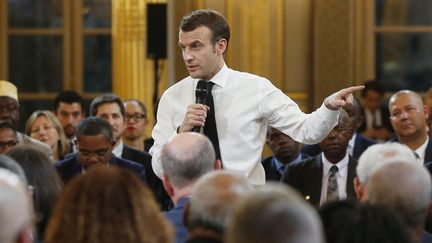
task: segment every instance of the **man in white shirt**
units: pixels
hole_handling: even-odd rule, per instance
[[[423,104],[421,97],[416,92],[408,90],[403,90],[396,93],[390,98],[389,103],[390,120],[398,139],[396,141],[409,147],[415,154],[420,164],[432,161],[432,143],[429,138],[428,133],[427,121],[429,114],[429,108]]]
[[[295,102],[285,95],[268,80],[252,74],[239,72],[228,68],[225,64],[223,55],[227,49],[230,35],[229,27],[224,17],[215,11],[209,10],[197,10],[184,17],[180,25],[179,38],[179,45],[182,51],[183,58],[190,75],[165,91],[158,106],[157,123],[152,133],[155,143],[150,152],[155,173],[161,178],[163,171],[160,160],[160,155],[163,145],[178,133],[189,132],[195,127],[204,127],[211,119],[214,110],[218,144],[213,143],[218,156],[218,146],[220,151],[220,158],[225,169],[238,171],[244,174],[252,184],[261,185],[265,183],[265,173],[260,161],[268,125],[278,129],[299,142],[312,144],[320,142],[337,123],[338,109],[348,103],[352,102],[352,93],[364,87],[353,87],[342,90],[326,98],[322,107],[310,114],[303,113]],[[196,86],[199,80],[214,84],[209,95],[215,102],[211,112],[209,103],[196,104],[195,95]]]

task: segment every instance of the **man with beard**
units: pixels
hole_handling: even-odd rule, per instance
[[[409,147],[414,153],[419,163],[421,164],[432,161],[432,144],[428,135],[427,120],[429,116],[429,111],[428,107],[424,105],[420,96],[415,92],[408,90],[403,90],[396,93],[390,98],[389,103],[390,120],[397,137],[396,141]]]
[[[348,154],[347,149],[348,143],[352,136],[353,130],[350,124],[350,120],[347,113],[342,110],[338,119],[338,125],[332,129],[325,139],[320,143],[320,147],[323,152],[317,156],[306,159],[298,163],[289,165],[286,169],[282,177],[281,181],[292,186],[297,190],[313,205],[318,207],[328,201],[333,201],[347,198],[354,200],[356,199],[353,183],[353,179],[356,175],[356,170],[357,160]]]
[[[304,154],[300,153],[302,145],[294,140],[289,136],[272,127],[268,127],[266,142],[274,155],[263,159],[262,164],[264,168],[266,176],[266,181],[279,181],[285,169],[289,164],[298,162],[308,157]]]

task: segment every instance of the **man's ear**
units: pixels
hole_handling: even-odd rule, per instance
[[[222,170],[222,164],[221,160],[217,159],[214,164],[214,169],[217,170]]]
[[[228,44],[226,39],[223,38],[219,40],[216,43],[216,48],[215,46],[216,53],[222,55],[226,52],[227,48],[227,44]]]
[[[365,201],[363,200],[364,196],[364,189],[359,180],[358,176],[356,176],[353,180],[354,188],[356,195],[356,199],[357,197],[358,201]]]
[[[165,175],[167,174],[163,174],[162,180],[164,188],[168,195],[171,197],[174,195],[174,189],[172,185],[169,180],[169,178]]]
[[[190,201],[188,201],[185,206],[184,208],[183,215],[183,223],[186,228],[188,228],[188,221],[190,206]]]

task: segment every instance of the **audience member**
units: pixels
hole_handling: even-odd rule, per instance
[[[54,100],[54,105],[53,110],[55,115],[56,115],[62,126],[66,136],[69,140],[70,146],[70,152],[76,152],[75,141],[75,136],[76,128],[78,124],[85,116],[85,109],[84,100],[77,92],[70,90],[65,90],[67,91],[60,92]]]
[[[320,144],[320,147],[323,152],[317,156],[309,158],[298,163],[289,165],[286,169],[282,177],[281,181],[290,185],[296,189],[313,205],[317,207],[328,201],[339,200],[347,198],[350,199],[355,199],[355,194],[353,180],[356,175],[355,170],[358,161],[347,153],[347,146],[352,134],[352,129],[348,115],[345,111],[341,111],[337,125]]]
[[[114,167],[99,167],[73,179],[64,189],[54,209],[53,214],[48,226],[45,239],[45,243],[130,243],[167,243],[172,242],[172,228],[160,212],[158,206],[151,193],[132,172]]]
[[[409,233],[413,243],[428,242],[432,242],[432,236],[423,230],[425,225],[427,214],[431,207],[432,189],[432,185],[431,176],[425,168],[415,163],[411,163],[402,161],[389,164],[385,164],[376,169],[371,175],[366,185],[366,192],[365,197],[367,202],[374,205],[382,205],[388,207],[400,216]]]
[[[227,222],[233,211],[235,203],[248,192],[252,191],[253,187],[244,176],[238,173],[223,171],[215,171],[202,176],[197,182],[191,196],[188,204],[185,209],[184,215],[184,219],[188,232],[188,236],[187,243],[210,242],[216,243],[223,242],[224,234]]]
[[[78,124],[76,134],[78,152],[61,161],[56,162],[56,167],[58,172],[64,183],[66,183],[75,176],[79,174],[84,173],[92,167],[100,165],[124,167],[133,171],[136,173],[145,181],[145,170],[143,166],[135,162],[116,157],[112,152],[115,142],[111,126],[108,122],[103,119],[96,117],[90,117],[84,119]]]
[[[129,99],[123,101],[125,109],[125,129],[122,135],[122,141],[127,145],[131,147],[139,150],[148,152],[153,143],[153,139],[145,139],[145,130],[148,124],[147,115],[147,109],[144,104],[140,101],[136,99]]]
[[[420,164],[432,161],[432,142],[429,138],[428,133],[427,120],[429,115],[429,111],[428,107],[424,105],[420,96],[415,92],[408,90],[402,90],[392,95],[389,101],[390,120],[397,137],[397,141],[409,147],[415,154]]]
[[[20,108],[18,100],[18,92],[16,86],[10,82],[2,80],[0,80],[0,122],[7,122],[11,124],[15,129],[18,124],[19,120],[19,108]],[[49,146],[22,133],[17,131],[16,133],[17,137],[18,144],[29,143],[37,146],[49,156],[51,156],[51,150]]]
[[[234,212],[228,224],[225,242],[230,243],[300,243],[325,243],[321,221],[315,209],[305,202],[298,193],[286,185],[269,183],[268,185],[259,188],[242,198],[235,206]]]
[[[69,142],[64,133],[63,128],[56,116],[52,112],[45,110],[37,110],[31,114],[27,121],[25,128],[25,133],[31,137],[42,142],[48,144],[51,148],[53,161],[63,160],[70,150],[70,146]]]
[[[63,184],[56,171],[50,158],[44,153],[33,146],[29,145],[22,145],[14,148],[7,154],[16,161],[23,169],[29,184],[32,188],[33,196],[33,201],[37,226],[37,233],[36,238],[42,241],[45,231],[46,226],[51,215],[52,208],[60,193],[63,186]]]
[[[161,157],[164,173],[163,178],[163,182],[165,189],[170,197],[175,206],[172,210],[168,211],[165,215],[175,227],[176,231],[176,243],[182,243],[186,240],[187,232],[183,222],[183,216],[184,208],[189,199],[196,182],[201,176],[215,169],[220,169],[220,161],[216,159],[214,149],[209,139],[205,136],[198,133],[181,133],[176,136],[165,145],[162,151]]]
[[[429,88],[427,92],[422,96],[422,100],[424,104],[424,106],[425,104],[428,108],[430,112],[432,109],[432,87],[430,88]],[[432,116],[430,115],[427,120],[428,128],[428,133],[430,137],[432,134]]]
[[[32,237],[32,215],[31,200],[29,197],[29,192],[23,184],[18,176],[6,169],[0,168],[0,242],[5,243],[29,243],[33,242]]]
[[[363,152],[370,146],[377,143],[377,141],[366,137],[361,134],[357,132],[358,129],[364,121],[364,117],[362,114],[362,109],[358,100],[355,97],[352,105],[348,104],[343,108],[348,114],[350,118],[351,124],[353,131],[353,135],[349,142],[347,147],[348,153],[356,159],[358,159]],[[302,152],[310,156],[315,156],[322,152],[318,144],[315,145],[307,145],[302,147]]]
[[[287,165],[292,163],[296,163],[308,157],[304,154],[300,152],[302,145],[294,140],[289,136],[285,134],[274,128],[268,127],[266,142],[273,154],[272,156],[266,158],[261,162],[264,168],[266,176],[266,181],[280,181],[282,175]]]
[[[356,169],[356,173],[357,175],[354,179],[354,184],[357,200],[364,201],[364,196],[366,188],[365,186],[370,176],[376,168],[382,165],[387,163],[391,163],[399,160],[409,162],[416,163],[416,159],[412,151],[406,146],[402,144],[389,142],[389,143],[376,144],[369,147],[360,157]]]
[[[147,152],[138,150],[130,147],[123,143],[123,141],[121,137],[124,131],[125,125],[125,117],[126,117],[124,105],[119,97],[113,94],[103,94],[98,96],[91,102],[90,111],[91,116],[97,116],[107,121],[111,125],[115,143],[112,153],[117,157],[133,161],[139,163],[144,166],[146,175],[147,184],[151,190],[152,190],[163,210],[169,209],[172,205],[166,192],[164,191],[162,182],[154,173],[151,162],[151,157]]]
[[[12,148],[18,144],[17,132],[16,131],[13,125],[8,122],[1,122],[0,120],[0,154],[4,154],[11,150]]]
[[[339,201],[329,203],[320,208],[320,215],[324,226],[324,230],[327,242],[332,243],[409,243],[410,239],[409,235],[400,218],[387,208],[381,206],[361,204],[350,201]]]
[[[352,87],[341,90],[326,98],[321,107],[311,114],[305,114],[299,109],[298,105],[272,84],[269,80],[252,74],[236,71],[227,67],[224,60],[224,54],[227,50],[230,37],[230,28],[224,16],[213,10],[196,10],[183,17],[179,30],[179,46],[182,52],[184,62],[189,72],[190,76],[176,83],[164,92],[158,105],[157,122],[152,132],[152,136],[155,141],[150,151],[153,167],[157,175],[161,178],[163,174],[162,164],[160,157],[163,146],[169,141],[174,134],[202,129],[210,137],[216,152],[216,158],[222,160],[224,168],[241,172],[255,185],[265,185],[265,174],[261,162],[261,153],[264,145],[267,126],[271,126],[289,135],[298,142],[312,144],[320,142],[337,123],[338,110],[346,104],[352,102],[352,92],[363,89],[363,86]],[[197,89],[206,96],[204,104],[195,101]],[[198,82],[201,87],[197,87]]]
[[[378,81],[372,80],[364,83],[365,88],[361,91],[361,95],[363,103],[363,115],[365,118],[365,122],[360,126],[358,131],[367,137],[377,140],[385,141],[391,137],[393,131],[389,121],[389,112],[385,107],[383,103],[384,93],[384,89]]]
[[[17,175],[25,186],[29,185],[28,184],[26,176],[23,169],[15,160],[10,157],[6,155],[0,154],[0,168],[6,169],[12,172]]]

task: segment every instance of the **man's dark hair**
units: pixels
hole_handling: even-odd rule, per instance
[[[195,10],[188,15],[184,16],[180,24],[180,30],[186,32],[192,31],[201,26],[206,26],[212,31],[213,35],[213,42],[215,43],[221,39],[226,39],[228,46],[230,35],[230,28],[224,16],[217,12],[213,10]]]
[[[99,105],[100,106],[104,104],[111,103],[116,103],[119,107],[121,113],[124,119],[125,115],[125,111],[123,103],[120,98],[116,95],[112,94],[103,94],[98,96],[91,102],[90,107],[90,115],[92,116],[96,116]]]
[[[362,84],[366,87],[361,91],[361,97],[365,97],[369,91],[374,91],[378,93],[382,96],[384,95],[385,91],[383,87],[379,81],[375,80],[369,80],[367,81]]]
[[[54,100],[54,111],[57,111],[58,108],[60,103],[61,102],[70,104],[75,103],[79,103],[81,107],[82,112],[85,113],[85,109],[84,100],[78,93],[72,90],[65,90],[67,91],[60,92]]]
[[[140,100],[136,99],[127,99],[123,101],[123,105],[124,104],[131,102],[134,102],[139,106],[143,113],[145,118],[147,118],[147,109],[146,107]]]
[[[89,117],[80,121],[78,125],[77,124],[76,137],[79,142],[79,140],[81,135],[91,136],[104,135],[104,136],[108,141],[113,142],[114,142],[114,138],[111,125],[108,122],[101,118],[97,117]]]

